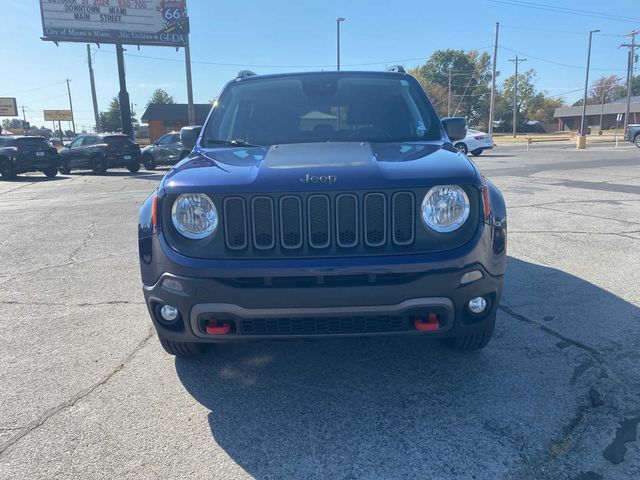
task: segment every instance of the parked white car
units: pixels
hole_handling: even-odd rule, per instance
[[[484,133],[477,130],[468,129],[466,138],[463,140],[455,143],[455,147],[460,151],[465,154],[471,153],[472,155],[477,156],[481,155],[483,151],[494,148],[493,138],[490,134]]]

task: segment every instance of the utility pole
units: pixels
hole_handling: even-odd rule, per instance
[[[26,134],[26,123],[27,125],[25,110],[25,106],[21,106],[21,108],[23,116],[23,133]]]
[[[519,58],[517,53],[515,59],[510,59],[507,61],[513,62],[515,65],[514,88],[513,93],[513,121],[512,119],[513,127],[513,138],[516,138],[517,114],[517,97],[518,75],[518,69],[519,63],[523,62],[527,60],[526,58]]]
[[[489,119],[488,132],[491,135],[493,132],[493,126],[495,111],[495,104],[496,82],[497,53],[498,51],[499,26],[499,22],[496,22],[495,37],[493,55],[492,78],[490,105]]]
[[[589,74],[591,49],[593,32],[594,33],[600,32],[600,30],[591,30],[589,33],[588,49],[587,54],[587,60],[585,81],[585,85],[583,99],[581,121],[580,136],[582,137],[586,136],[586,113],[588,90]],[[586,140],[584,144],[578,142],[578,148],[586,148]]]
[[[603,129],[604,131],[603,124],[603,118],[604,110],[605,96],[607,92],[607,89],[613,87],[614,84],[615,86],[616,81],[614,80],[612,84],[607,83],[603,83],[601,86],[601,108],[600,119],[599,123],[601,132]]]
[[[125,69],[124,60],[124,48],[119,42],[116,46],[116,51],[118,68],[119,84],[120,88],[119,95],[119,100],[121,124],[121,132],[133,139],[133,128],[131,118],[131,114],[129,96],[126,87]]]
[[[91,91],[93,108],[95,125],[95,131],[98,132],[99,130],[99,114],[97,102],[96,87],[95,88],[94,70],[93,72],[91,53],[90,46],[91,45],[87,44],[87,53],[89,73]]]
[[[72,121],[71,119],[72,125],[72,129],[75,134],[76,131],[75,124],[72,101],[70,89],[70,79],[66,79],[69,101],[69,105],[71,113]]]
[[[447,116],[451,117],[451,112],[452,94],[451,90],[452,86],[452,65],[450,65],[448,71],[448,103]]]
[[[188,119],[190,125],[195,125],[196,121],[195,116],[195,112],[193,100],[192,76],[191,67],[190,44],[189,36],[187,34],[187,41],[185,45],[185,61],[186,73],[187,89],[188,111]]]
[[[623,44],[620,46],[629,48],[627,74],[627,94],[625,115],[624,122],[624,131],[626,135],[629,123],[630,107],[632,93],[633,73],[635,57],[635,49],[636,47],[635,38],[640,32],[638,30],[630,32],[627,36],[631,38],[631,44]]]
[[[599,129],[600,131],[604,130],[603,127],[603,116],[604,110],[605,90],[608,86],[607,84],[603,84],[601,88],[601,109],[599,125]]]
[[[337,39],[337,71],[340,71],[340,23],[346,20],[344,19],[346,18],[338,17],[336,20],[336,25],[337,31],[336,29]]]

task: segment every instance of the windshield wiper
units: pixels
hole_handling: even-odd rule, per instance
[[[206,141],[210,144],[215,144],[232,146],[243,147],[258,147],[261,145],[255,145],[247,142],[241,139],[226,140],[207,138]]]

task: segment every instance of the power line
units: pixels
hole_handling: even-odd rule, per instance
[[[192,60],[191,63],[196,64],[244,68],[248,67],[259,68],[332,68],[336,65],[279,65],[239,63],[232,63],[205,61],[198,61]],[[387,65],[397,63],[416,61],[425,61],[429,56],[424,56],[391,60],[371,62],[343,64],[341,66],[351,67],[380,65]],[[130,53],[126,53],[126,57],[142,58],[152,60],[175,62],[183,63],[183,60],[170,58],[157,57]],[[115,52],[104,49],[93,49],[93,52],[115,54]],[[481,51],[490,47],[485,45],[484,47],[465,50],[466,51]],[[469,72],[469,70],[460,70],[456,72]]]
[[[47,85],[30,89],[22,90],[23,91],[12,92],[13,96],[14,95],[35,91],[37,91],[49,88],[66,83],[66,80],[63,80],[63,81],[52,84]]]
[[[584,66],[580,66],[576,65],[568,64],[531,55],[500,45],[500,48],[521,55],[525,55],[539,61],[569,68],[584,70]],[[627,69],[615,69],[599,68],[591,67],[591,70],[604,71],[622,71]]]
[[[501,24],[501,27],[505,27],[511,29],[531,31],[538,31],[556,34],[573,35],[582,36],[586,33],[582,31],[572,31],[552,29],[524,26],[505,24]],[[599,33],[599,37],[624,37],[624,34],[615,34]]]
[[[547,4],[543,4],[529,1],[519,0],[513,0],[509,1],[505,0],[486,0],[488,2],[512,6],[517,6],[527,8],[532,8],[538,10],[553,11],[551,12],[583,16],[588,17],[615,21],[619,21],[631,23],[638,23],[640,20],[635,18],[608,14],[600,12],[581,10],[574,9],[566,7],[560,7]]]

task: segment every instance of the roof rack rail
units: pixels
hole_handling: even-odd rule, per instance
[[[252,76],[256,76],[257,75],[255,72],[248,70],[241,70],[243,71],[239,71],[236,77],[237,80],[244,79],[242,78],[247,78]]]
[[[386,68],[386,71],[391,72],[402,73],[402,74],[406,73],[405,68],[401,65],[393,65]]]

